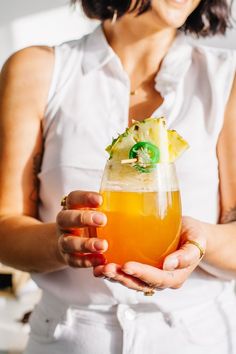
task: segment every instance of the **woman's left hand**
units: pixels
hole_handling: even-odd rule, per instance
[[[180,248],[176,251],[165,258],[163,265],[163,269],[159,269],[148,265],[136,262],[127,262],[123,266],[111,263],[93,268],[95,277],[104,277],[112,281],[120,283],[128,288],[143,292],[148,295],[153,293],[153,290],[162,290],[168,288],[176,289],[182,286],[183,284],[193,271],[199,264],[206,248],[206,240],[204,223],[188,217],[183,217],[182,222]]]

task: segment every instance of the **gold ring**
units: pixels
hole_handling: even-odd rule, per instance
[[[156,292],[152,289],[148,290],[150,291],[145,291],[144,294],[144,296],[153,296],[155,293]]]
[[[67,204],[66,202],[67,200],[67,196],[64,196],[61,200],[61,201],[60,205],[64,208],[66,208]]]
[[[204,248],[197,242],[193,240],[187,240],[186,243],[192,244],[196,246],[198,249],[200,253],[200,259],[204,256],[205,252]]]

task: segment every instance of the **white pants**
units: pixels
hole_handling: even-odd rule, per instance
[[[160,311],[155,304],[129,305],[121,304],[114,306],[108,311],[103,308],[89,309],[85,307],[68,307],[44,294],[41,301],[36,307],[30,319],[31,327],[31,336],[25,354],[174,354],[236,354],[236,300],[233,292],[228,290],[213,301],[179,311],[168,313]]]

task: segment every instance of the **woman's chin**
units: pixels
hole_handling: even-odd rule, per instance
[[[176,14],[169,13],[164,15],[165,16],[160,16],[160,14],[154,12],[152,18],[154,22],[159,29],[161,28],[165,29],[166,28],[178,29],[179,28],[185,23],[186,19],[186,17],[180,16],[176,16]]]
[[[196,7],[200,1],[191,2],[188,0],[163,0],[158,2],[153,0],[151,13],[153,14],[153,18],[156,18],[156,22],[157,21],[166,27],[177,28],[181,27],[186,21],[188,17],[191,13]]]
[[[178,9],[182,9],[188,5],[189,1],[190,0],[165,0],[168,5],[169,3],[169,6],[173,6],[173,7]]]

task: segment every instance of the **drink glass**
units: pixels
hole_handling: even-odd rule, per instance
[[[121,164],[121,162],[116,162],[108,161],[105,168],[101,185],[100,192],[103,197],[103,203],[100,210],[107,215],[107,225],[97,230],[98,237],[108,240],[109,247],[107,251],[104,255],[109,263],[123,264],[128,261],[135,261],[161,268],[165,257],[177,249],[179,243],[181,222],[181,205],[180,196],[174,163],[159,163],[151,165],[145,172],[130,164]]]

